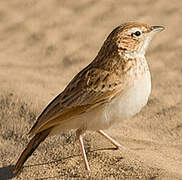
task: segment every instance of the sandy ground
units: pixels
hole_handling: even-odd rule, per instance
[[[67,179],[117,179],[176,180],[182,179],[182,53],[182,27],[181,23],[182,11],[182,1],[178,0],[171,1],[161,0],[156,1],[147,0],[135,1],[85,0],[76,1],[54,0],[31,0],[27,1],[21,0],[12,1],[6,0],[0,2],[0,110],[0,180],[12,179]],[[94,132],[87,132],[84,138],[88,155],[89,163],[92,171],[89,175],[84,169],[79,146],[74,132],[68,132],[46,139],[25,164],[23,171],[19,176],[13,177],[11,172],[14,164],[28,141],[27,133],[35,121],[36,117],[54,96],[60,93],[73,76],[77,73],[95,57],[104,40],[113,28],[126,21],[137,21],[155,25],[164,25],[167,29],[156,37],[152,42],[146,55],[151,69],[153,90],[147,106],[135,117],[114,127],[107,132],[124,146],[126,150],[113,150],[111,145]]]

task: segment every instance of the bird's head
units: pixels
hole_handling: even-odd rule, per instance
[[[116,49],[122,54],[124,54],[130,57],[138,56],[142,56],[144,55],[150,41],[154,35],[163,30],[164,30],[164,27],[162,26],[150,26],[146,24],[139,23],[133,22],[129,22],[121,25],[114,29],[110,34],[104,44],[109,48],[107,49]]]

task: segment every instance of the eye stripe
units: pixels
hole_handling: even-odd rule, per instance
[[[127,29],[126,34],[130,35],[136,32],[137,31],[144,32],[142,33],[147,32],[147,29],[145,27],[137,28],[139,27],[134,27],[130,29]]]

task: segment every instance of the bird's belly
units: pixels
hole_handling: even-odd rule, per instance
[[[99,108],[97,108],[87,114],[87,118],[82,118],[86,120],[86,129],[91,130],[107,129],[111,126],[116,122],[120,122],[123,120],[130,118],[140,111],[147,103],[151,90],[151,80],[150,73],[148,72],[138,80],[135,81],[132,87],[131,87],[119,96],[111,101],[110,103],[104,105]]]
[[[123,95],[121,92],[121,95],[113,100],[106,108],[106,115],[107,119],[106,120],[111,124],[119,120],[119,121],[130,118],[131,117],[140,111],[147,103],[151,90],[151,80],[150,73],[148,72],[141,78],[135,81],[133,86],[127,90]]]
[[[65,130],[82,128],[88,130],[94,130],[94,131],[102,129],[106,129],[113,125],[116,122],[120,122],[131,117],[140,111],[144,105],[146,105],[149,96],[151,91],[151,84],[150,73],[145,73],[147,74],[140,79],[135,81],[132,87],[131,87],[119,96],[111,101],[110,103],[104,104],[86,113],[84,113],[72,119],[66,121],[62,123],[59,127],[55,128],[59,132]]]

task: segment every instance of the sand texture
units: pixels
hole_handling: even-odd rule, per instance
[[[0,180],[12,179],[17,180],[81,179],[110,180],[118,179],[123,180],[182,180],[182,19],[182,1],[178,0],[171,1],[163,0],[123,0],[119,1],[103,0],[81,0],[77,1],[55,0],[0,0],[0,7]],[[146,107],[132,119],[122,122],[106,132],[128,149],[124,150],[113,150],[113,146],[95,132],[87,132],[84,137],[91,173],[87,173],[84,169],[80,148],[74,131],[61,133],[57,136],[47,138],[27,161],[21,173],[15,177],[11,174],[13,166],[29,140],[28,132],[45,106],[58,94],[59,94],[76,73],[93,60],[105,39],[113,28],[126,21],[136,21],[156,25],[164,25],[167,29],[155,37],[151,43],[146,55],[152,73],[152,93]]]

